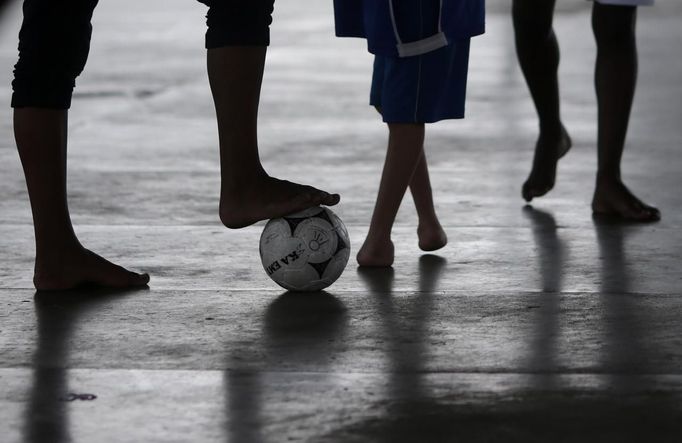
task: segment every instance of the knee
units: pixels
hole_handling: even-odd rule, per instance
[[[228,46],[268,46],[270,39],[269,27],[272,21],[272,14],[274,7],[274,0],[250,1],[236,0],[198,0],[209,6],[207,17],[206,47],[210,49]]]
[[[597,46],[602,49],[616,50],[616,49],[628,47],[634,43],[635,39],[635,29],[636,7],[616,6],[608,6],[596,4],[593,14],[592,26]]]

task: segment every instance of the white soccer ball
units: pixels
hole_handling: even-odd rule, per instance
[[[293,291],[319,291],[331,285],[339,278],[346,266],[350,256],[350,242],[347,230],[339,218],[329,208],[314,207],[295,214],[270,220],[266,225],[260,239],[260,255],[264,269],[270,278],[284,288]]]

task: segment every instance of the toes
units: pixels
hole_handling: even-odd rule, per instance
[[[642,209],[638,212],[638,216],[636,217],[637,221],[646,222],[653,222],[660,221],[661,217],[660,211],[656,208],[643,205]]]
[[[533,199],[534,198],[530,190],[527,186],[524,185],[522,188],[522,196],[525,201],[530,203]]]
[[[130,271],[117,265],[113,265],[112,269],[104,269],[100,271],[102,273],[93,283],[104,286],[125,288],[126,287],[132,287],[145,286],[150,280],[149,274],[141,274]]]
[[[310,206],[321,205],[332,206],[338,204],[340,200],[340,196],[337,194],[332,194],[316,188],[312,186],[296,183],[284,180],[273,179],[277,181],[277,185],[287,189],[288,195],[298,205]]]
[[[129,280],[129,284],[132,286],[143,286],[148,284],[150,280],[150,277],[148,273],[141,274],[130,272]]]
[[[661,219],[661,213],[659,209],[654,207],[649,207],[647,208],[649,215],[649,219],[652,221],[660,221]]]
[[[606,221],[613,222],[632,222],[647,223],[660,221],[661,217],[660,211],[657,208],[645,206],[641,208],[631,208],[623,210],[613,209],[607,209],[593,205],[593,213],[595,217],[602,218]]]
[[[630,203],[626,210],[622,211],[622,217],[629,220],[641,222],[654,222],[660,220],[660,211],[656,208],[646,204],[633,195],[630,195]]]
[[[144,274],[136,273],[121,267],[122,273],[118,275],[113,274],[102,279],[99,283],[105,286],[124,288],[129,287],[138,287],[147,285],[149,283],[150,279],[149,275],[145,273]]]
[[[309,193],[311,201],[316,205],[319,205],[324,204],[325,199],[326,199],[328,194],[325,192],[317,190],[314,190],[310,195]]]
[[[551,190],[551,187],[546,187],[542,188],[534,187],[529,184],[523,186],[522,191],[522,196],[526,202],[530,202],[536,197],[540,197],[544,195]]]
[[[638,219],[645,222],[659,221],[661,217],[660,211],[656,207],[650,206],[633,196],[634,201],[635,201],[638,214]]]
[[[325,197],[322,203],[323,204],[327,206],[333,206],[339,203],[340,201],[340,195],[338,194],[330,194],[325,192]]]
[[[339,203],[340,199],[339,194],[331,194],[327,192],[315,189],[311,197],[315,204],[318,205],[333,206]]]
[[[635,195],[620,181],[611,181],[603,180],[598,182],[593,201],[593,211],[597,214],[624,221],[647,223],[660,221],[661,217],[660,211],[656,208],[648,205],[641,200]]]

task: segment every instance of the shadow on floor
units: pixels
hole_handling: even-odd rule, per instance
[[[331,343],[344,340],[349,320],[346,306],[329,292],[321,291],[312,293],[299,293],[287,292],[281,295],[269,305],[264,315],[264,330],[259,345],[269,368],[276,371],[285,365],[293,364],[316,367],[320,371],[326,370],[334,359]],[[266,440],[263,434],[264,425],[262,399],[264,386],[272,385],[262,381],[268,375],[259,370],[231,370],[225,372],[224,377],[226,396],[226,419],[225,426],[231,442],[257,442]],[[285,387],[278,388],[289,395],[299,396],[306,394],[296,391],[293,387],[290,393]],[[227,358],[234,358],[234,353]]]
[[[23,435],[24,441],[32,443],[59,443],[72,441],[69,415],[67,406],[69,402],[96,400],[96,393],[89,393],[73,391],[69,384],[68,374],[70,349],[73,331],[78,329],[81,322],[86,321],[89,311],[98,311],[102,305],[142,291],[125,290],[121,291],[97,289],[83,290],[64,292],[37,292],[34,297],[37,323],[37,345],[33,360],[33,379],[24,418]]]
[[[657,388],[654,381],[656,370],[647,366],[652,350],[643,349],[640,343],[646,331],[640,327],[629,296],[619,297],[613,293],[627,293],[630,267],[624,245],[633,227],[594,224],[601,252],[600,273],[602,293],[594,296],[603,298],[604,346],[603,365],[609,372],[587,375],[603,381],[597,388],[581,388],[568,382],[557,370],[559,358],[571,358],[557,355],[562,322],[559,293],[562,289],[568,246],[560,237],[558,225],[551,213],[530,208],[525,212],[530,222],[537,248],[540,289],[536,299],[538,310],[532,314],[534,324],[528,345],[531,373],[522,388],[496,394],[482,386],[478,392],[435,394],[421,365],[428,353],[428,344],[424,340],[433,308],[428,292],[398,300],[391,295],[393,270],[358,270],[367,286],[387,336],[395,337],[388,347],[390,361],[389,392],[375,408],[384,410],[380,415],[335,430],[315,441],[378,442],[497,442],[677,442],[682,428],[682,414],[678,395]],[[426,291],[435,286],[446,261],[424,256],[420,262],[420,289]]]

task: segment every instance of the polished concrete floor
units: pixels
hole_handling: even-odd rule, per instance
[[[12,137],[8,87],[0,89],[0,425],[0,442],[287,442],[682,442],[682,155],[682,56],[682,7],[677,0],[664,0],[640,13],[640,83],[624,162],[626,180],[636,192],[662,209],[663,221],[650,225],[595,224],[589,211],[595,166],[595,106],[591,81],[595,51],[589,28],[589,3],[562,1],[556,23],[563,50],[562,79],[565,121],[577,145],[560,165],[558,184],[550,195],[525,208],[519,192],[531,160],[536,125],[533,110],[514,56],[510,23],[502,1],[492,1],[487,34],[473,43],[467,120],[429,126],[427,146],[439,213],[450,237],[450,246],[435,254],[422,254],[416,246],[415,213],[407,196],[395,230],[397,260],[392,270],[361,271],[352,263],[328,292],[306,295],[284,294],[262,271],[257,252],[261,225],[237,231],[223,229],[216,218],[218,179],[215,120],[204,69],[202,6],[189,0],[103,1],[96,15],[92,56],[79,85],[71,115],[70,198],[76,229],[85,244],[112,259],[153,276],[148,290],[37,295],[31,286],[33,239],[29,205]],[[323,186],[343,195],[335,210],[347,224],[356,251],[366,232],[382,164],[386,132],[366,103],[371,61],[360,41],[333,39],[329,1],[279,1],[262,100],[261,137],[263,160],[274,174]],[[20,5],[13,3],[0,20],[0,78],[8,86],[15,54]]]

